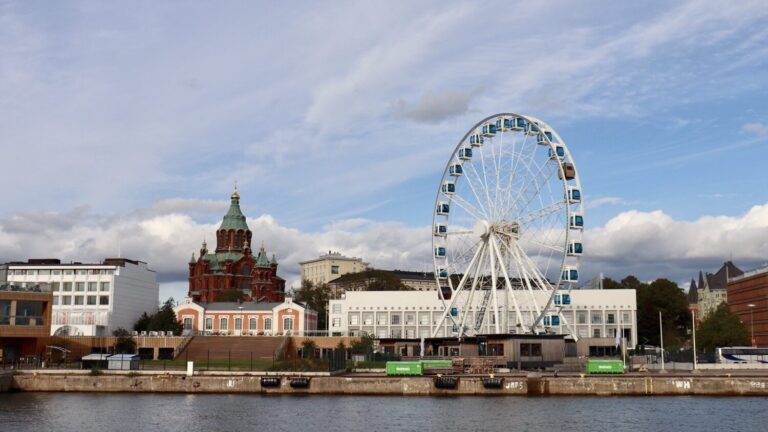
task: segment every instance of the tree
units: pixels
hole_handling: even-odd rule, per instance
[[[177,335],[182,333],[183,325],[179,322],[173,309],[175,303],[173,298],[169,298],[155,314],[150,315],[144,312],[134,325],[134,330],[139,331],[170,331]]]
[[[690,327],[691,318],[689,313],[687,300],[683,291],[673,282],[667,279],[658,279],[650,284],[640,283],[633,275],[622,280],[622,285],[631,286],[637,286],[637,325],[639,342],[646,341],[653,345],[660,345],[659,312],[662,313],[665,349],[673,350],[682,346],[686,335],[686,329]]]
[[[114,346],[114,350],[116,354],[132,354],[136,352],[136,343],[129,331],[123,328],[119,328],[113,331],[113,335],[117,337]]]
[[[749,344],[749,332],[738,316],[731,312],[724,301],[718,306],[716,310],[708,315],[701,323],[697,333],[697,349],[702,352],[713,353],[717,347],[734,346],[745,346]]]
[[[240,290],[231,289],[229,290],[225,290],[219,293],[216,297],[216,302],[242,302],[244,299],[244,293]]]
[[[374,342],[372,336],[365,334],[358,339],[352,342],[351,345],[351,350],[353,354],[367,354],[372,352]]]
[[[603,289],[621,289],[625,287],[620,284],[620,283],[610,278],[607,277],[603,279],[602,284]]]
[[[304,303],[309,307],[318,313],[318,329],[327,329],[327,312],[328,302],[330,298],[330,288],[325,284],[315,284],[308,280],[303,280],[301,288],[297,291],[294,291],[294,299],[299,302]]]
[[[309,339],[305,339],[302,343],[302,358],[315,358],[315,353],[317,346],[313,340]]]
[[[406,291],[412,289],[404,284],[400,278],[388,271],[371,269],[356,273],[353,273],[342,276],[337,283],[342,291],[353,291],[357,290],[364,291]]]

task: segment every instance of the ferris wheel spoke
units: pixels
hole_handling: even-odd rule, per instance
[[[566,208],[566,205],[564,201],[559,201],[551,204],[529,212],[525,215],[518,218],[519,223],[524,226],[526,224],[547,216],[551,214],[556,213]]]
[[[495,202],[491,200],[487,178],[487,173],[483,148],[485,146],[480,146],[480,155],[481,165],[483,177],[483,183],[485,192],[489,205],[489,216],[494,219],[496,211]]]
[[[483,200],[478,193],[475,187],[474,183],[468,174],[469,174],[470,170],[465,169],[465,181],[469,186],[475,199],[483,210],[483,213],[488,220],[491,216],[490,203],[487,203],[487,206],[482,204]],[[473,173],[477,180],[478,188],[481,188],[481,192],[485,190],[483,181],[473,163],[467,164]]]
[[[546,172],[541,168],[526,186],[525,188],[518,197],[513,204],[509,206],[509,211],[515,211],[519,214],[526,210],[533,199],[540,195],[542,189],[553,177],[557,171],[552,171],[546,175],[541,183],[537,181],[538,176]],[[527,193],[529,188],[533,183],[537,186],[532,192],[530,198],[526,199],[522,205],[518,205],[518,200],[523,198],[523,194]]]
[[[473,217],[477,220],[484,220],[482,211],[476,208],[471,204],[458,195],[454,195],[452,198],[452,202],[456,204]]]

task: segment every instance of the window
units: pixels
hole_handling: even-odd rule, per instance
[[[601,332],[600,328],[594,328],[593,331],[593,337],[596,338],[600,338],[601,336]]]
[[[37,275],[38,270],[28,270],[27,273],[29,275]]]
[[[71,305],[72,303],[72,297],[70,296],[62,296],[61,300],[61,304],[64,305]]]
[[[352,325],[359,325],[359,315],[355,314],[349,314],[349,324]]]
[[[332,305],[332,313],[337,314],[341,313],[342,312],[342,308],[340,303],[337,303]]]
[[[242,318],[235,318],[235,330],[242,330]]]
[[[592,311],[591,314],[591,324],[601,324],[602,322],[602,312],[600,311]]]
[[[104,274],[108,275],[112,275],[114,274],[114,270],[110,269],[106,269],[108,270],[104,270]]]
[[[72,290],[72,282],[64,282],[63,285],[63,291],[66,292],[71,292]]]
[[[341,318],[333,318],[332,321],[332,327],[337,327],[335,328],[341,327]]]
[[[286,332],[290,332],[294,330],[293,327],[293,318],[287,317],[285,319],[284,317],[283,327],[283,331]]]
[[[331,273],[334,274],[339,274],[339,266],[331,266]]]
[[[392,314],[391,317],[391,324],[394,325],[398,325],[401,323],[400,320],[400,315],[398,314]]]
[[[256,330],[258,321],[256,318],[250,318],[249,322],[249,326],[250,330]]]
[[[42,269],[38,271],[38,273],[39,275],[44,276],[50,275],[50,270],[46,269]]]
[[[76,269],[76,275],[87,275],[87,270],[82,269],[78,269],[77,271]]]
[[[82,296],[75,296],[74,299],[74,304],[77,305],[84,305],[84,297]]]
[[[100,270],[98,269],[91,269],[90,274],[94,275],[98,275],[100,274]]]
[[[411,325],[415,324],[415,315],[412,313],[409,313],[405,314],[405,321],[406,325]]]
[[[228,323],[227,322],[227,318],[221,318],[220,321],[220,330],[227,330],[227,327]]]
[[[272,322],[271,318],[265,318],[264,323],[264,329],[267,331],[271,331],[272,324],[271,320]]]
[[[608,313],[607,316],[607,323],[610,324],[615,324],[615,314],[613,313]]]
[[[622,315],[622,322],[625,323],[629,323],[631,322],[630,318],[630,314],[626,312],[623,312]]]
[[[520,345],[520,356],[542,356],[542,345],[537,343],[528,344],[524,343]]]
[[[59,275],[61,274],[61,270],[55,269],[57,270],[52,270],[52,275]]]
[[[213,328],[213,319],[211,318],[206,318],[205,321],[205,330],[212,330]]]
[[[109,291],[110,289],[110,282],[101,282],[100,290],[103,291]]]
[[[95,282],[88,282],[88,290],[89,292],[93,292],[97,291],[97,283]]]
[[[99,305],[109,305],[109,296],[99,296]]]
[[[585,311],[579,311],[578,310],[577,315],[578,324],[586,324],[587,322],[587,312]]]
[[[52,282],[51,284],[51,288],[53,292],[58,292],[60,289],[60,283],[58,282]]]
[[[52,305],[57,306],[55,305],[59,305],[59,296],[53,296]]]
[[[183,328],[186,330],[190,330],[192,329],[193,319],[190,317],[185,317],[183,320]]]
[[[64,271],[64,275],[71,275],[73,274],[73,270],[69,269],[65,269]]]
[[[83,282],[77,282],[75,286],[75,290],[79,292],[81,292],[85,290],[85,283]]]
[[[95,296],[89,296],[91,295],[87,296],[87,305],[96,305],[97,303],[97,297]]]

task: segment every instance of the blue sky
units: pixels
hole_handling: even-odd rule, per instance
[[[715,2],[482,2],[419,2],[313,2],[231,2],[215,6],[207,2],[0,2],[0,138],[4,162],[0,180],[5,185],[0,213],[0,261],[40,256],[95,260],[117,253],[149,261],[163,281],[163,294],[183,292],[185,263],[204,237],[211,238],[236,180],[255,236],[281,257],[281,275],[295,281],[299,262],[331,248],[363,257],[379,267],[429,268],[431,209],[442,170],[457,140],[479,119],[497,112],[525,113],[546,120],[565,140],[577,163],[587,203],[584,271],[621,277],[632,272],[645,279],[666,276],[682,283],[699,269],[713,271],[728,256],[747,269],[768,262],[768,174],[768,10],[762,0],[727,5]]]

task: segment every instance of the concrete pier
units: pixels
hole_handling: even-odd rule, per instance
[[[13,381],[13,375],[11,371],[0,371],[0,393],[7,392],[11,389]]]
[[[298,374],[282,376],[279,387],[261,387],[261,378],[264,374],[196,375],[189,377],[182,374],[108,374],[97,376],[82,374],[23,373],[12,375],[0,375],[0,382],[10,382],[11,391],[74,392],[147,392],[170,393],[228,393],[360,395],[441,396],[458,395],[539,396],[562,395],[603,396],[632,395],[705,395],[709,396],[736,395],[768,396],[768,376],[589,376],[577,377],[504,376],[502,388],[485,388],[481,376],[461,376],[455,389],[437,388],[433,377],[341,376],[309,376],[309,386],[302,388],[295,388],[290,385],[291,377],[302,376]]]

